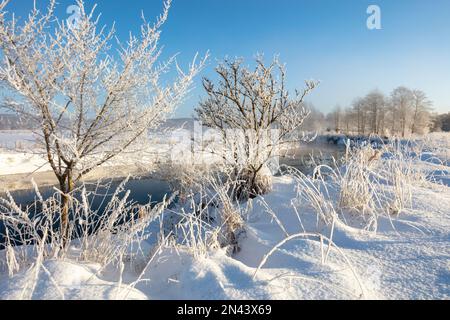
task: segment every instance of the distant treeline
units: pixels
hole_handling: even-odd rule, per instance
[[[440,114],[432,113],[431,103],[421,104],[413,100],[407,104],[402,106],[400,99],[400,104],[394,107],[393,103],[398,100],[399,93],[394,94],[395,100],[390,97],[386,97],[381,93],[377,91],[373,91],[363,98],[359,98],[355,100],[351,107],[347,108],[336,107],[334,111],[328,114],[325,114],[314,108],[313,104],[308,106],[311,111],[309,118],[305,122],[302,128],[303,130],[320,132],[329,131],[344,133],[367,135],[373,133],[380,135],[389,135],[393,132],[402,135],[402,127],[406,134],[413,132],[419,134],[430,132],[441,131],[450,132],[450,113]],[[36,125],[31,122],[12,114],[0,114],[0,130],[25,130],[36,129]],[[181,118],[179,119],[170,119],[159,129],[169,129],[184,128],[189,130],[193,130],[193,118]]]
[[[413,134],[423,134],[433,131],[450,131],[450,113],[440,115],[433,112],[433,105],[424,92],[420,90],[414,90],[404,87],[398,87],[391,92],[389,97],[377,90],[372,91],[363,97],[356,98],[350,106],[345,108],[338,106],[330,113],[326,115],[310,106],[311,112],[309,120],[305,121],[305,126],[306,130],[318,131],[331,131],[339,133],[343,133],[363,135],[368,135],[373,134],[383,136],[388,136],[395,135],[404,137]]]
[[[434,118],[433,124],[432,131],[439,131],[450,132],[450,112],[448,113],[439,115],[435,115]]]

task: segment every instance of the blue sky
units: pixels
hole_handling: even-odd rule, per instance
[[[209,49],[211,56],[209,64],[200,76],[213,76],[213,68],[222,57],[243,57],[250,63],[257,52],[264,53],[268,60],[276,53],[287,66],[288,86],[293,89],[302,87],[304,78],[321,80],[321,85],[308,99],[319,109],[327,113],[338,104],[346,108],[355,97],[363,95],[374,89],[388,93],[397,86],[401,85],[424,90],[434,103],[437,112],[450,112],[450,1],[446,0],[316,0],[312,1],[294,0],[174,0],[169,19],[163,29],[162,42],[165,47],[165,57],[178,52],[181,65],[186,65],[196,52],[204,53]],[[97,3],[97,12],[102,14],[101,22],[110,26],[114,20],[120,37],[126,37],[129,30],[137,32],[140,24],[140,16],[142,9],[149,20],[161,12],[162,0],[131,0],[125,1],[107,0],[87,1],[88,6]],[[176,116],[182,117],[191,115],[194,106],[203,94],[199,77],[196,82],[196,87],[185,104],[178,109]],[[366,26],[367,7],[373,3],[381,7],[382,30],[368,30]],[[32,5],[33,0],[12,0],[8,10],[23,16]],[[74,4],[75,0],[59,0],[58,15],[62,18],[68,16],[65,11],[69,5]],[[46,1],[38,0],[39,6]]]

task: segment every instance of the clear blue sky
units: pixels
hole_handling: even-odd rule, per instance
[[[165,57],[179,52],[182,65],[188,63],[195,53],[210,51],[211,60],[201,76],[211,76],[217,60],[226,56],[243,57],[249,62],[257,52],[264,53],[268,60],[274,54],[279,54],[282,61],[287,63],[289,88],[302,87],[304,78],[321,80],[321,86],[308,98],[319,109],[328,113],[335,105],[348,106],[355,97],[363,95],[374,88],[388,93],[395,87],[401,85],[424,90],[435,105],[436,112],[450,112],[450,0],[316,0],[312,1],[294,0],[174,0],[169,20],[163,28],[162,42],[165,47]],[[110,25],[114,20],[120,36],[126,37],[129,30],[137,32],[140,22],[141,9],[149,20],[161,12],[162,0],[130,0],[126,1],[112,0],[86,0],[89,6],[97,2],[97,12],[102,14],[101,23]],[[366,25],[366,9],[371,3],[381,7],[382,30],[367,30]],[[177,116],[190,116],[196,103],[203,94],[199,77],[196,82],[196,88],[189,99],[177,112]],[[13,0],[8,9],[22,16],[32,5],[32,0]],[[67,15],[64,10],[75,0],[59,0],[58,15],[63,18]],[[46,1],[38,0],[39,6]]]

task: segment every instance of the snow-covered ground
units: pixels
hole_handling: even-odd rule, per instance
[[[326,261],[322,264],[322,254],[327,255],[328,243],[321,244],[320,238],[314,237],[293,239],[284,244],[270,257],[253,280],[254,274],[264,255],[285,238],[285,234],[261,205],[255,203],[247,224],[246,237],[242,240],[240,252],[231,258],[221,250],[201,257],[195,257],[187,251],[167,248],[158,253],[155,259],[148,265],[138,284],[133,288],[118,284],[117,272],[107,271],[96,275],[101,266],[94,264],[82,264],[71,261],[44,261],[45,270],[40,269],[33,299],[61,299],[63,294],[66,299],[216,299],[349,299],[356,298],[385,299],[449,299],[450,293],[450,188],[442,186],[433,191],[418,187],[414,189],[415,209],[406,212],[393,222],[395,230],[387,218],[381,218],[377,234],[349,228],[338,224],[334,228],[333,241],[340,250],[332,248]],[[296,215],[290,207],[290,199],[295,197],[293,179],[288,177],[275,178],[274,191],[264,198],[290,235],[303,232]],[[34,273],[25,270],[10,278],[5,274],[0,277],[0,299],[19,299]],[[305,207],[300,213],[304,229],[314,228],[316,215]],[[126,270],[123,276],[124,283],[130,284],[138,278],[144,266],[143,264]]]
[[[101,166],[107,168],[119,166],[130,166],[151,169],[153,164],[158,162],[167,161],[174,163],[178,162],[195,161],[198,165],[200,160],[210,163],[215,156],[208,152],[203,152],[200,159],[197,145],[195,157],[191,152],[191,138],[192,132],[185,129],[178,129],[167,133],[150,133],[149,138],[143,149],[138,152],[126,152],[116,157]],[[22,131],[11,130],[9,131],[0,131],[0,176],[40,172],[47,172],[51,171],[45,152],[36,148],[36,136],[30,131]],[[201,141],[208,146],[208,139],[212,139],[206,132]],[[87,163],[96,159],[86,159]],[[113,173],[113,170],[107,173]]]
[[[50,171],[51,169],[44,155],[20,152],[4,151],[0,153],[0,175],[7,175],[24,173],[39,172]]]
[[[411,185],[412,204],[396,215],[379,215],[376,232],[352,227],[343,220],[337,220],[331,226],[318,222],[318,216],[312,204],[299,197],[298,181],[292,176],[274,177],[274,186],[271,193],[241,205],[246,208],[245,233],[240,240],[240,251],[230,257],[223,249],[210,250],[207,254],[194,255],[191,248],[180,246],[155,247],[153,242],[142,243],[142,256],[132,263],[125,263],[121,274],[120,268],[108,266],[105,270],[97,263],[81,263],[69,258],[62,260],[46,260],[40,269],[25,267],[10,278],[6,272],[0,273],[0,299],[32,298],[37,299],[295,299],[450,299],[450,183],[446,149],[449,142],[448,135],[435,148],[431,149],[413,162],[414,169],[426,173],[428,183],[417,182]],[[378,186],[389,191],[389,186]],[[78,250],[74,244],[71,250]],[[346,219],[352,219],[351,213]]]

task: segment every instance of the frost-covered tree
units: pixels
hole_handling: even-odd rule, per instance
[[[161,85],[161,78],[176,61],[172,58],[163,63],[157,63],[161,54],[160,43],[161,28],[167,19],[171,1],[167,0],[164,4],[163,12],[152,25],[144,20],[139,35],[131,35],[124,43],[117,38],[114,26],[109,30],[99,25],[99,16],[94,15],[95,6],[88,12],[83,0],[76,1],[79,11],[76,20],[70,23],[59,19],[55,14],[56,0],[50,0],[46,9],[41,11],[35,7],[24,21],[18,21],[15,16],[6,11],[9,0],[3,0],[0,5],[0,78],[10,94],[8,99],[3,102],[3,106],[36,123],[38,127],[47,159],[58,180],[62,196],[61,225],[64,231],[68,223],[70,194],[76,183],[95,168],[105,163],[124,151],[132,149],[140,138],[145,136],[149,129],[158,127],[181,101],[190,87],[204,60],[197,64],[193,62],[188,72],[183,73],[177,65],[178,75],[171,85]]]
[[[367,116],[368,118],[369,132],[373,134],[383,134],[384,130],[384,124],[385,108],[386,100],[383,94],[377,90],[374,90],[367,95],[364,99],[365,107],[368,114]]]
[[[319,110],[312,104],[307,102],[306,106],[310,112],[308,119],[302,126],[302,130],[310,132],[322,132],[327,126],[327,122],[324,114]]]
[[[337,105],[334,110],[332,114],[333,118],[334,129],[336,133],[340,133],[342,130],[342,110],[340,106],[338,105]]]
[[[367,134],[366,133],[367,123],[367,114],[366,101],[362,98],[359,98],[355,99],[352,106],[354,115],[355,115],[356,125],[357,130],[358,134],[363,135]]]
[[[427,132],[432,124],[432,104],[428,99],[425,93],[420,90],[414,90],[404,87],[399,87],[393,90],[389,98],[385,96],[382,92],[375,90],[371,91],[365,96],[354,100],[351,108],[347,108],[342,111],[339,118],[341,123],[340,128],[347,133],[357,133],[361,135],[373,134],[378,135],[400,135],[404,137],[412,133],[419,134],[423,134]],[[335,110],[328,115],[330,125],[334,128],[337,117]]]
[[[204,78],[203,85],[208,97],[202,101],[196,111],[198,118],[207,126],[218,130],[224,143],[224,159],[234,167],[238,180],[243,182],[242,187],[238,191],[242,197],[252,196],[265,193],[270,186],[270,182],[263,178],[262,172],[267,168],[267,164],[272,158],[277,156],[280,145],[302,139],[304,136],[299,130],[309,113],[304,102],[305,97],[318,85],[313,81],[305,81],[305,88],[291,96],[287,89],[285,80],[286,72],[285,67],[276,58],[266,66],[260,56],[256,60],[256,67],[253,71],[243,65],[242,59],[226,60],[216,68],[219,79],[216,83],[209,79]]]
[[[413,112],[411,128],[411,134],[422,134],[427,133],[431,125],[431,120],[432,102],[429,100],[424,92],[420,90],[412,90],[412,102]]]
[[[391,94],[391,112],[392,134],[400,133],[402,137],[405,137],[408,133],[410,126],[412,117],[413,109],[412,105],[413,101],[413,94],[411,90],[405,87],[401,86],[393,90]]]

